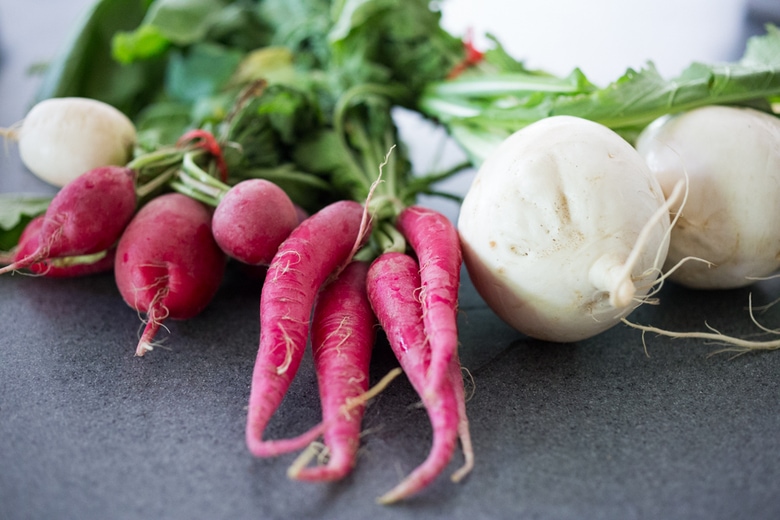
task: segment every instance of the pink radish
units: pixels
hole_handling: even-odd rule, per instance
[[[55,195],[45,213],[38,236],[38,246],[27,255],[0,269],[0,274],[24,268],[47,259],[88,255],[104,251],[114,245],[135,212],[136,207],[135,174],[132,170],[123,167],[109,166],[90,170],[67,184]]]
[[[396,221],[396,226],[406,238],[417,256],[420,267],[421,287],[420,298],[423,308],[423,320],[430,344],[432,357],[429,377],[431,387],[435,389],[440,385],[442,380],[448,377],[449,369],[457,352],[458,345],[457,312],[458,293],[462,260],[458,233],[452,222],[440,213],[430,209],[416,206],[403,209]]]
[[[79,277],[111,271],[114,264],[115,246],[107,250],[89,255],[63,257],[46,259],[31,264],[27,267],[32,273],[54,278]],[[14,252],[13,261],[24,259],[38,249],[39,243],[39,234],[44,222],[44,216],[40,215],[29,222],[20,236],[17,248]]]
[[[367,263],[355,261],[348,265],[337,279],[328,284],[321,292],[314,313],[311,336],[315,366],[323,412],[324,442],[328,449],[328,461],[326,465],[300,469],[290,473],[291,477],[301,480],[318,481],[333,481],[345,477],[354,466],[358,447],[365,405],[361,403],[354,406],[349,405],[369,390],[369,365],[375,337],[375,318],[367,297],[366,286]]]
[[[309,322],[317,293],[332,273],[349,262],[357,244],[362,241],[363,205],[353,201],[339,201],[327,206],[301,223],[280,246],[269,267],[261,294],[260,311],[260,342],[252,377],[246,429],[246,441],[250,452],[257,456],[273,456],[281,453],[273,441],[263,442],[262,437],[268,421],[280,405],[300,364],[309,334]]]
[[[147,314],[147,322],[135,352],[138,357],[153,349],[152,342],[164,319],[188,319],[200,313],[212,299],[222,280],[226,258],[214,240],[210,229],[211,213],[202,203],[178,193],[169,193],[155,198],[141,208],[127,227],[118,244],[115,265],[116,283],[125,302],[133,308]]]
[[[434,480],[450,462],[456,446],[460,417],[456,393],[449,377],[445,375],[436,391],[429,391],[429,381],[427,377],[431,359],[431,350],[423,324],[423,311],[416,294],[421,284],[418,263],[411,257],[402,253],[390,252],[382,255],[372,263],[367,277],[368,296],[374,311],[401,366],[412,385],[420,396],[429,416],[433,431],[433,444],[427,459],[392,490],[378,499],[380,503],[391,503],[405,498],[422,490]]]
[[[250,179],[237,184],[227,191],[218,204],[212,218],[212,230],[215,239],[224,252],[233,258],[250,265],[265,265],[269,264],[279,246],[299,222],[297,210],[289,197],[278,185],[263,179]]]
[[[458,331],[457,326],[458,296],[462,258],[460,242],[456,227],[446,216],[432,209],[418,206],[412,206],[404,209],[396,220],[396,226],[405,237],[416,254],[420,267],[422,316],[431,351],[431,362],[428,375],[429,390],[434,392],[446,378],[454,387],[459,413],[459,434],[466,463],[452,478],[457,482],[472,469],[474,460],[465,402],[465,392],[458,354]]]

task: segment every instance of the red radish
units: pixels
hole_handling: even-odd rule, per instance
[[[23,268],[51,258],[80,256],[102,252],[114,245],[132,217],[136,207],[135,172],[125,167],[108,166],[90,170],[67,184],[55,196],[44,214],[44,220],[39,231],[39,246],[29,254],[0,269],[0,274]]]
[[[115,246],[107,250],[89,255],[66,257],[47,259],[30,264],[27,268],[33,273],[52,278],[79,277],[111,271],[114,264]],[[21,260],[37,250],[39,243],[39,234],[45,218],[41,214],[29,222],[20,236],[17,248],[14,252],[13,261]]]
[[[309,322],[317,293],[332,273],[349,262],[357,243],[362,241],[361,231],[364,209],[362,205],[353,201],[338,201],[327,206],[301,223],[280,246],[269,267],[261,294],[260,313],[260,342],[252,377],[246,429],[246,441],[250,452],[257,456],[273,456],[280,453],[272,441],[265,443],[262,439],[268,421],[279,406],[300,364],[309,334]]]
[[[355,261],[349,264],[336,279],[327,285],[320,294],[314,313],[311,338],[320,396],[322,403],[324,431],[324,442],[328,449],[328,461],[326,465],[300,469],[289,476],[300,480],[319,481],[331,481],[341,479],[351,471],[355,463],[365,405],[361,403],[353,407],[348,405],[367,392],[369,385],[369,365],[375,337],[375,318],[367,297],[366,286],[367,263]]]
[[[405,498],[422,490],[434,480],[450,462],[456,446],[460,419],[456,393],[449,377],[445,377],[436,391],[429,391],[429,381],[427,375],[431,359],[431,350],[423,324],[422,308],[416,295],[421,285],[418,263],[411,257],[402,253],[390,252],[382,255],[371,264],[367,279],[367,292],[373,309],[401,366],[412,385],[420,396],[429,416],[433,431],[433,444],[427,459],[392,490],[378,499],[380,503],[391,503]]]
[[[424,325],[431,351],[431,362],[428,375],[429,390],[435,393],[443,381],[454,386],[459,413],[459,434],[466,462],[452,479],[458,481],[473,468],[473,452],[465,403],[465,392],[459,359],[457,354],[458,342],[457,317],[458,294],[462,259],[459,236],[453,223],[444,215],[434,210],[412,205],[401,212],[396,222],[397,227],[405,236],[417,256],[420,267],[421,289],[420,297]]]
[[[222,280],[227,259],[214,240],[210,229],[211,213],[202,203],[178,193],[169,193],[155,198],[141,208],[127,227],[118,244],[115,265],[116,284],[126,303],[136,310],[147,314],[147,323],[136,349],[136,355],[141,356],[153,348],[152,342],[164,319],[188,319],[200,313],[212,299]]]
[[[412,206],[403,210],[395,222],[399,230],[406,238],[417,256],[420,267],[421,287],[420,298],[423,308],[423,320],[431,347],[432,357],[429,377],[431,387],[435,390],[448,375],[450,366],[457,353],[458,343],[457,316],[458,293],[462,260],[458,233],[452,222],[440,213],[430,209],[417,206]]]
[[[234,185],[221,199],[212,217],[212,230],[215,239],[224,252],[233,258],[250,265],[266,265],[270,263],[279,246],[299,222],[297,211],[289,196],[277,185],[264,179],[250,179]]]

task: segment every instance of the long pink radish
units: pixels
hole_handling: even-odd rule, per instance
[[[25,268],[35,274],[51,278],[65,278],[85,276],[107,272],[113,269],[115,254],[115,245],[107,250],[89,255],[71,256],[44,259],[30,264]],[[13,254],[13,261],[18,261],[26,258],[38,250],[40,241],[40,231],[45,220],[43,215],[39,215],[31,220],[25,227],[19,239],[18,245]]]
[[[363,205],[353,201],[339,201],[325,207],[301,223],[280,246],[269,267],[262,290],[260,306],[260,340],[252,377],[246,429],[247,448],[256,456],[275,456],[283,451],[271,441],[263,441],[263,434],[270,419],[280,405],[299,366],[308,340],[311,315],[317,293],[332,273],[349,262],[357,243],[363,239],[360,235],[364,212]]]
[[[433,429],[433,444],[426,460],[393,489],[378,499],[379,503],[391,503],[408,497],[424,489],[444,470],[453,456],[458,436],[459,412],[455,391],[447,374],[435,392],[430,391],[427,375],[431,358],[431,350],[423,324],[422,308],[417,297],[420,286],[419,265],[413,258],[405,254],[390,252],[382,255],[373,262],[369,270],[367,282],[369,300],[380,324],[384,330],[391,347],[410,382],[420,396],[428,414]]]
[[[135,173],[129,168],[110,166],[90,170],[68,183],[55,195],[45,213],[38,235],[38,244],[33,252],[0,269],[0,274],[24,268],[51,258],[81,256],[105,251],[115,244],[136,210]]]
[[[126,303],[140,312],[146,313],[146,325],[135,351],[138,357],[153,349],[153,340],[165,319],[189,319],[200,313],[212,299],[218,289],[224,274],[226,257],[214,240],[210,228],[211,212],[205,205],[182,194],[170,193],[156,197],[141,208],[125,230],[118,244],[115,265],[115,277],[117,286]]]
[[[327,285],[320,294],[314,312],[311,336],[315,366],[323,412],[324,442],[328,450],[328,460],[326,465],[307,467],[288,473],[294,479],[312,481],[334,481],[345,477],[355,465],[365,404],[350,405],[367,392],[369,387],[369,365],[375,338],[375,318],[367,297],[366,286],[366,277],[369,265],[364,262],[354,261],[341,272],[338,278]]]
[[[396,221],[396,226],[406,238],[416,255],[420,266],[421,288],[420,298],[423,308],[423,320],[430,344],[432,357],[429,376],[431,388],[436,389],[448,375],[450,367],[457,353],[458,343],[457,317],[458,307],[458,295],[462,257],[457,230],[450,220],[435,210],[418,206],[411,206],[402,211]]]
[[[423,309],[423,321],[431,350],[431,361],[428,377],[429,391],[435,392],[443,380],[448,378],[454,386],[459,412],[459,435],[466,463],[452,478],[457,482],[473,468],[474,457],[465,402],[465,392],[458,353],[458,331],[457,327],[458,297],[462,259],[460,243],[456,228],[446,216],[432,209],[413,205],[402,211],[396,222],[398,228],[406,238],[417,256],[420,266],[421,290],[420,298]]]

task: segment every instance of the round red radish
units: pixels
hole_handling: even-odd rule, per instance
[[[140,210],[127,227],[118,244],[115,265],[116,283],[124,300],[133,308],[147,314],[147,324],[136,349],[136,355],[141,356],[152,349],[152,341],[164,319],[188,319],[200,313],[212,299],[220,284],[224,273],[226,258],[211,234],[211,212],[200,202],[178,193],[169,193],[153,199]]]
[[[32,273],[42,275],[51,278],[62,278],[83,276],[105,272],[112,270],[114,261],[115,248],[89,255],[73,256],[46,259],[31,264],[27,267]],[[18,245],[13,257],[14,261],[22,260],[37,250],[39,245],[39,237],[41,228],[44,222],[44,216],[40,215],[29,222],[20,236]]]
[[[69,183],[56,194],[44,215],[39,232],[37,248],[28,255],[1,269],[0,274],[14,270],[25,268],[32,264],[53,258],[89,255],[107,250],[116,243],[136,210],[135,171],[123,167],[109,166],[90,170]]]
[[[283,190],[272,182],[261,179],[251,179],[239,183],[230,189],[221,200],[214,213],[212,220],[212,229],[215,240],[226,254],[244,263],[252,265],[266,265],[270,263],[279,246],[299,223],[299,217],[293,202]]]

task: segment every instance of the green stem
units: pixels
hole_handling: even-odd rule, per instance
[[[194,190],[201,194],[203,199],[204,198],[214,202],[209,202],[210,205],[216,206],[224,195],[225,191],[218,188],[216,188],[188,175],[181,175],[181,171],[175,186],[178,186],[186,185],[188,190]]]
[[[176,180],[170,182],[170,186],[176,191],[182,194],[186,195],[207,205],[214,207],[216,207],[219,201],[209,196],[187,184]]]
[[[177,167],[171,167],[161,173],[148,182],[142,185],[139,185],[136,190],[137,197],[142,200],[149,196],[149,195],[163,186],[176,176],[178,169]]]
[[[222,182],[206,172],[201,167],[197,165],[194,159],[194,152],[189,152],[184,155],[182,161],[182,168],[186,173],[188,175],[197,180],[204,185],[214,188],[214,190],[225,192],[229,190],[230,186]]]

